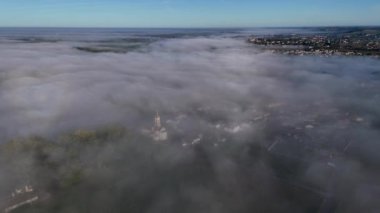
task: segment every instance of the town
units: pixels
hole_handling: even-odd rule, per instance
[[[301,56],[306,55],[313,55],[330,56],[334,55],[357,56],[373,56],[380,57],[380,28],[361,29],[363,28],[353,29],[350,28],[336,32],[332,30],[330,31],[326,30],[321,33],[303,34],[292,34],[288,35],[284,34],[278,35],[253,36],[248,39],[249,43],[257,45],[271,51],[288,55],[297,55]]]

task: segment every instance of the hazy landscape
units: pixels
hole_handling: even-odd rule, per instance
[[[317,35],[338,32],[341,28],[174,29],[26,28],[0,28],[0,206],[2,211],[19,198],[11,196],[14,190],[27,185],[33,187],[33,195],[39,200],[11,212],[203,212],[212,213],[235,212],[378,212],[380,192],[380,64],[377,49],[369,56],[351,55],[283,54],[250,42],[252,38],[297,35]],[[157,113],[168,137],[161,141],[155,141],[151,131]],[[379,45],[377,36],[374,45]]]

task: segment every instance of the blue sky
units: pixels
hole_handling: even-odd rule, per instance
[[[61,0],[0,0],[0,26],[9,26],[74,27],[245,27],[300,26],[326,26],[349,25],[380,25],[380,0],[374,0],[267,0],[263,1],[251,0]]]

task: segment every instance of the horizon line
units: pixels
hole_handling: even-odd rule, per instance
[[[56,26],[58,27],[52,26],[0,26],[0,28],[46,28],[79,29],[253,29],[258,28],[256,29],[265,28],[331,28],[338,27],[336,28],[343,27],[380,27],[380,23],[379,25],[316,25],[294,26],[254,26],[250,27],[246,26],[239,26],[217,27],[213,26],[207,27],[155,27],[139,27],[117,26],[113,27],[99,26],[98,27],[94,26]]]

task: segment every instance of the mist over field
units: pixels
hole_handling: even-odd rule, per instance
[[[13,189],[28,182],[47,195],[45,201],[19,212],[277,212],[375,212],[379,209],[380,183],[380,59],[368,57],[347,57],[287,56],[264,51],[246,42],[246,34],[220,33],[213,34],[208,33],[149,35],[130,38],[90,38],[34,36],[30,39],[3,36],[0,40],[0,190],[0,197],[6,197]],[[155,142],[143,131],[151,128],[156,111],[160,113],[163,126],[167,127],[169,138],[167,142]]]

